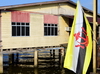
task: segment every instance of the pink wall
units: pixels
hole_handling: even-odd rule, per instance
[[[58,24],[58,16],[50,15],[44,15],[44,23],[57,24]]]
[[[11,21],[14,22],[30,22],[30,14],[29,16],[30,13],[29,12],[19,11],[12,11],[11,14]],[[44,16],[44,23],[57,24],[58,24],[58,16],[57,16],[46,14]]]
[[[30,22],[30,16],[28,12],[18,11],[12,11],[11,14],[11,21],[14,22]]]

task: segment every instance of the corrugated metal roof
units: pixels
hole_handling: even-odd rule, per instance
[[[0,9],[8,9],[21,7],[33,6],[40,5],[42,5],[53,4],[57,3],[70,2],[68,1],[72,2],[69,0],[63,0],[59,1],[50,1],[44,2],[32,3],[24,4],[16,5],[4,6],[0,7]]]
[[[76,6],[76,3],[72,2],[74,1],[68,0],[57,0],[55,1],[49,1],[45,2],[33,3],[24,4],[16,5],[5,6],[1,6],[0,9],[0,10],[4,10],[8,9],[17,8],[23,7],[34,6],[42,5],[53,4],[66,3],[68,3],[74,6]],[[93,15],[93,11],[90,10],[84,7],[83,6],[84,11],[87,11],[88,13],[92,13]],[[100,15],[98,15],[99,16],[100,18]]]

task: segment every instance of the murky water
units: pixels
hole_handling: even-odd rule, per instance
[[[61,69],[56,67],[48,68],[38,68],[36,69],[32,67],[22,67],[14,66],[10,66],[8,67],[4,67],[4,73],[2,74],[74,74],[74,73],[66,69],[61,68],[63,69]]]
[[[76,74],[71,71],[67,69],[65,69],[59,65],[59,60],[55,60],[55,62],[51,61],[47,61],[47,58],[46,60],[45,58],[46,61],[43,61],[39,63],[39,67],[38,68],[34,68],[33,54],[32,53],[31,57],[29,53],[24,53],[25,56],[23,58],[22,56],[24,55],[19,54],[21,57],[18,58],[17,56],[17,53],[16,53],[13,55],[14,57],[13,63],[14,61],[13,65],[12,63],[10,63],[11,58],[10,60],[11,55],[10,57],[11,54],[3,54],[3,74]],[[89,73],[90,71],[86,74],[91,74]],[[29,56],[27,58],[26,54],[27,55]],[[17,58],[19,59],[17,61],[16,58]]]
[[[19,60],[16,60],[17,57],[16,56],[17,54],[16,53],[13,55],[14,57],[13,63],[14,61],[13,65],[12,63],[9,63],[11,59],[10,60],[11,54],[3,54],[3,74],[74,74],[74,73],[66,69],[60,67],[62,66],[59,65],[59,61],[58,63],[59,60],[55,61],[56,62],[47,61],[43,61],[39,63],[39,67],[38,68],[34,68],[33,54],[31,57],[27,57],[26,55],[30,56],[29,55],[31,54],[27,53],[28,54],[24,53],[25,57],[19,57]],[[24,56],[20,54],[18,54],[21,56]],[[47,60],[46,58],[45,60]],[[17,61],[19,62],[16,62]]]

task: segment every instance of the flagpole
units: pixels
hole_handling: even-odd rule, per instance
[[[97,0],[93,0],[93,73],[96,74],[96,21],[97,9]]]

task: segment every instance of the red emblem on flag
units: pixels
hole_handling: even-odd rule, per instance
[[[74,35],[76,40],[79,44],[74,46],[77,47],[81,47],[83,49],[87,46],[89,42],[88,39],[87,33],[85,29],[84,28],[83,26],[82,28],[82,32],[75,33]],[[81,33],[84,34],[85,37],[81,37],[80,35]],[[80,39],[81,38],[83,42],[79,42],[78,39]]]

